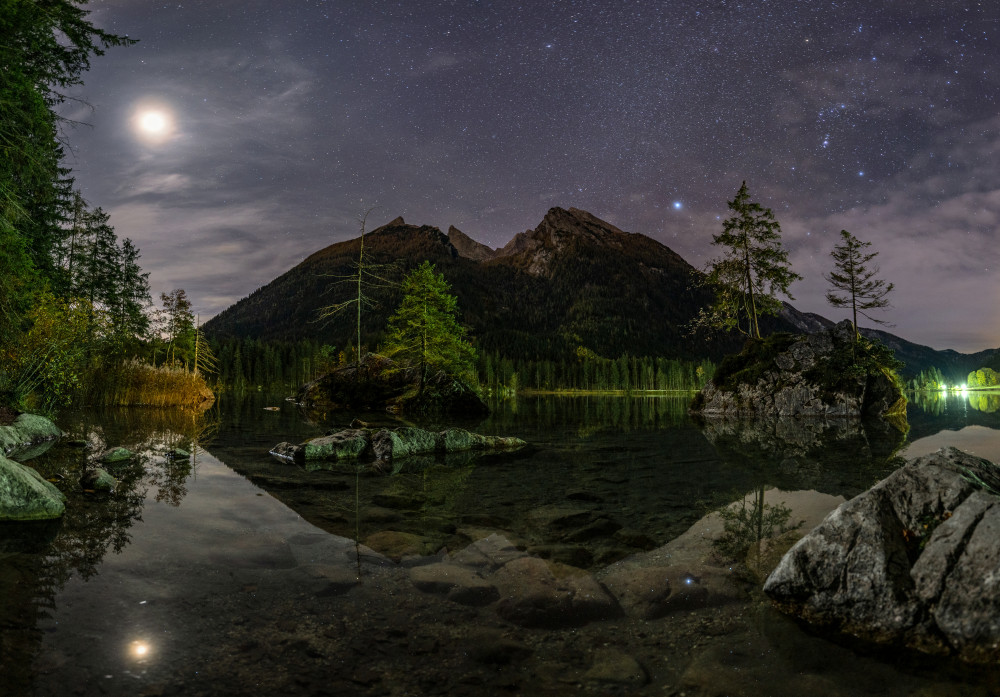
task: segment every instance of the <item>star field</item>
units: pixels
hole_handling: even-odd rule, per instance
[[[897,284],[888,318],[899,335],[931,346],[971,351],[1000,345],[996,233],[1000,210],[998,75],[1000,11],[994,3],[924,0],[896,3],[747,0],[566,0],[553,2],[242,0],[161,4],[108,0],[89,3],[98,26],[140,39],[140,44],[95,58],[81,94],[95,109],[76,104],[65,115],[92,125],[68,132],[76,181],[88,200],[110,212],[119,236],[135,238],[156,292],[184,286],[206,319],[327,244],[356,236],[356,214],[376,204],[375,225],[403,214],[408,222],[456,227],[494,248],[539,222],[550,206],[579,207],[630,231],[651,235],[699,267],[712,256],[710,241],[742,179],[755,198],[776,212],[794,268],[806,278],[792,286],[797,308],[841,318],[823,299],[830,251],[842,227],[879,249],[883,277]],[[142,140],[128,124],[144,99],[170,106],[172,137]]]

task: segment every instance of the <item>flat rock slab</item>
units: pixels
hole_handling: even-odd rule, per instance
[[[971,478],[1000,483],[1000,470],[992,463],[951,448],[909,462],[866,492],[838,507],[816,528],[788,551],[763,588],[781,609],[815,623],[831,627],[876,642],[906,645],[930,653],[953,653],[967,661],[995,663],[1000,636],[1000,498],[972,483]]]

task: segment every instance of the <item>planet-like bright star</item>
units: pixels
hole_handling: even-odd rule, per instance
[[[681,210],[683,206],[681,201],[675,201],[673,204],[674,209],[677,210]]]

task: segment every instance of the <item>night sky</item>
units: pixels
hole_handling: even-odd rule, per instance
[[[898,335],[930,346],[970,351],[1000,346],[1000,253],[996,234],[1000,212],[1000,4],[990,1],[564,0],[560,1],[217,0],[161,3],[144,0],[100,0],[89,3],[95,25],[141,41],[94,58],[78,102],[67,105],[64,115],[86,124],[67,130],[71,166],[86,200],[109,211],[118,235],[136,240],[155,294],[183,286],[205,320],[328,244],[357,236],[357,214],[374,205],[374,226],[402,214],[408,223],[454,226],[494,248],[537,224],[551,206],[583,208],[623,229],[655,237],[701,268],[714,254],[710,244],[741,181],[778,217],[794,269],[805,278],[791,286],[797,308],[839,319],[848,315],[824,302],[831,250],[843,227],[880,251],[881,276],[896,284],[891,310],[881,313]]]

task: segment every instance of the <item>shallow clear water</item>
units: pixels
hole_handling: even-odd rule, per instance
[[[481,433],[521,436],[530,446],[515,453],[414,458],[389,476],[360,473],[352,466],[310,472],[266,454],[278,441],[299,441],[345,425],[354,415],[312,422],[282,398],[254,394],[242,400],[224,399],[208,414],[133,410],[68,416],[61,424],[71,435],[29,464],[58,481],[71,500],[61,525],[4,526],[0,532],[0,695],[337,694],[734,694],[948,695],[990,693],[997,675],[906,654],[893,654],[810,632],[772,610],[751,575],[732,573],[733,594],[704,608],[695,604],[652,621],[618,616],[591,621],[569,612],[547,624],[500,617],[493,604],[464,604],[414,587],[414,567],[441,560],[490,535],[501,535],[532,557],[544,558],[560,574],[597,573],[616,561],[697,536],[710,511],[760,491],[772,503],[785,502],[813,523],[835,504],[864,490],[908,458],[951,444],[1000,462],[1000,416],[986,400],[951,397],[911,406],[909,436],[853,426],[781,423],[754,430],[693,424],[685,414],[686,398],[534,398],[503,404],[485,421],[459,424]],[[107,445],[125,445],[141,457],[116,472],[122,483],[110,497],[84,493],[76,482],[87,460]],[[191,459],[176,461],[163,455],[177,445],[194,451]],[[356,415],[381,425],[396,425],[385,415]],[[90,447],[74,447],[71,439],[86,439]]]

